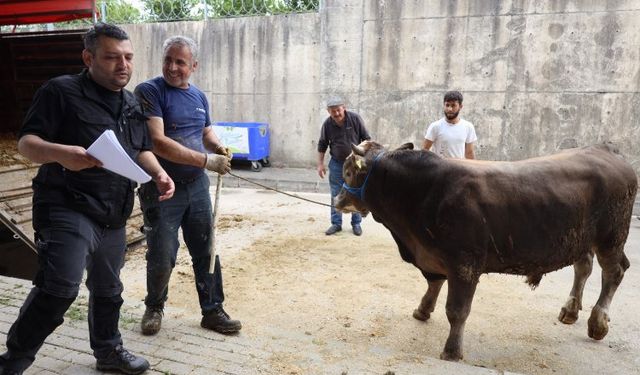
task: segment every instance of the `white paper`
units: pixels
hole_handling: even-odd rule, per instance
[[[141,184],[150,181],[151,177],[133,161],[119,143],[116,136],[112,130],[107,130],[87,149],[87,153],[94,157],[102,162],[104,168],[125,177],[135,181]]]

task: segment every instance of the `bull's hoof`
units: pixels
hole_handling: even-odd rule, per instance
[[[423,321],[425,321],[429,319],[430,317],[430,313],[424,313],[418,309],[415,309],[413,313],[413,317],[418,320]]]
[[[445,351],[441,352],[440,359],[448,361],[456,362],[462,360],[463,358],[462,353],[456,351],[452,352]]]
[[[565,324],[572,324],[576,322],[578,318],[578,311],[569,311],[566,307],[562,307],[561,311],[558,317],[559,321],[560,321]]]
[[[560,313],[558,317],[559,321],[565,324],[572,324],[576,322],[578,318],[579,312],[582,308],[581,304],[576,297],[570,297],[562,308]]]
[[[597,305],[592,311],[591,315],[588,321],[588,336],[593,339],[597,340],[601,340],[607,335],[608,331],[608,324],[609,318],[607,314],[600,308]]]

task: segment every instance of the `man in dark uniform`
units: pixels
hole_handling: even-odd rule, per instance
[[[91,347],[96,358],[98,370],[115,370],[138,375],[148,369],[150,363],[124,349],[118,326],[123,287],[119,275],[123,265],[126,245],[125,223],[132,210],[135,182],[101,168],[101,162],[87,154],[86,149],[106,130],[112,130],[125,151],[151,175],[161,193],[159,199],[164,200],[173,196],[174,184],[153,155],[142,109],[132,94],[122,88],[131,80],[133,49],[127,33],[114,25],[98,24],[85,34],[82,57],[87,69],[77,75],[67,75],[51,79],[39,89],[25,118],[18,145],[18,151],[34,162],[43,163],[33,181],[33,224],[40,265],[32,289],[7,335],[7,351],[0,356],[1,374],[20,374],[33,363],[37,352],[47,338],[63,321],[64,314],[77,296],[85,268],[87,272],[86,284],[90,292],[88,318]]]
[[[344,182],[342,172],[344,160],[351,152],[351,144],[357,144],[370,138],[362,119],[357,113],[346,110],[344,101],[338,97],[330,98],[327,104],[327,109],[329,116],[322,125],[321,134],[318,143],[318,150],[317,171],[320,177],[324,178],[326,171],[324,164],[325,153],[329,148],[331,157],[329,163],[329,181],[332,201],[339,193]],[[336,210],[332,203],[331,212],[331,226],[326,230],[325,235],[332,235],[342,230],[342,213]],[[359,213],[352,213],[351,219],[352,231],[357,237],[362,234],[361,222],[362,218]]]

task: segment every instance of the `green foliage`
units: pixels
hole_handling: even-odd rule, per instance
[[[79,19],[68,21],[62,22],[58,22],[53,24],[53,30],[74,29],[81,29],[90,28],[93,23],[93,19],[89,18],[82,18],[84,19]],[[39,25],[42,26],[44,25]]]
[[[111,0],[106,2],[105,17],[107,22],[114,23],[137,23],[143,21],[143,18],[139,9],[138,9],[131,4],[124,0]]]
[[[245,7],[244,1],[230,0],[207,0],[207,5],[208,9],[207,12],[209,17],[215,17],[236,16],[254,14],[256,14],[250,11],[254,10],[249,7]],[[265,8],[262,3],[258,5],[258,9],[264,10]]]
[[[206,0],[207,8],[207,15],[214,18],[221,17],[248,16],[266,15],[299,12],[313,11],[317,9],[319,0]]]
[[[145,9],[149,14],[149,20],[152,21],[188,20],[197,19],[202,19],[202,16],[198,17],[198,15],[193,13],[196,7],[200,2],[200,0],[143,0]]]
[[[105,22],[117,24],[130,23],[137,23],[145,21],[140,11],[126,0],[100,0],[96,2],[98,14],[98,21],[104,20]],[[54,24],[54,29],[75,29],[88,28],[92,26],[93,22],[92,18],[85,18],[76,20],[57,23]]]
[[[317,10],[319,5],[319,0],[284,0],[287,4],[288,10],[296,12],[308,12]]]
[[[318,11],[320,0],[141,0],[135,3],[130,0],[96,0],[96,8],[99,13],[98,20],[116,24],[189,20],[203,20],[207,18],[216,18],[269,15]],[[28,31],[71,29],[86,29],[92,26],[94,19],[86,18],[71,21],[56,23],[52,26],[47,24],[29,25],[18,25],[15,29],[21,32]],[[12,32],[13,28],[2,26],[0,32]]]

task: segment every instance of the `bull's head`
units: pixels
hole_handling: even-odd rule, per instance
[[[347,186],[357,188],[363,185],[373,160],[373,157],[383,151],[383,146],[373,141],[365,141],[358,145],[351,145],[352,152],[345,161],[343,167],[343,178]],[[358,196],[348,192],[343,188],[334,201],[334,205],[337,210],[347,213],[354,212],[359,212],[364,215],[368,214],[369,210],[365,202],[361,200]]]

